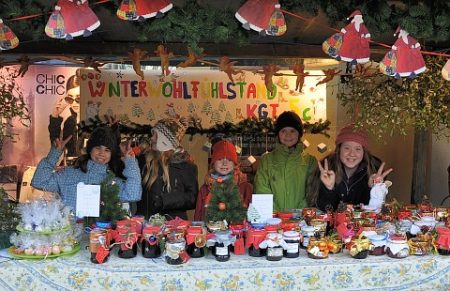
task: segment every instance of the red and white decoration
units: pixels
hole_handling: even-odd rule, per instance
[[[391,76],[395,76],[396,78],[403,77],[408,77],[412,78],[426,70],[426,65],[420,50],[421,48],[419,43],[415,39],[411,37],[407,31],[398,27],[394,35],[398,35],[398,39],[394,44],[389,52],[385,56],[380,64],[380,71],[385,74]]]
[[[170,0],[123,0],[117,11],[117,15],[120,19],[129,21],[140,20],[161,16],[168,11],[174,7]]]

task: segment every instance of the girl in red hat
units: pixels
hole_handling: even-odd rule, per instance
[[[370,198],[370,191],[372,186],[376,183],[381,183],[386,176],[392,171],[392,168],[384,171],[384,161],[382,164],[379,159],[369,153],[368,148],[368,138],[365,132],[362,130],[355,129],[353,124],[349,124],[341,129],[336,138],[336,148],[335,152],[321,162],[318,162],[318,167],[314,174],[309,179],[308,204],[312,206],[316,206],[322,210],[331,209],[336,210],[340,201],[355,205],[363,204],[368,205]]]
[[[250,202],[253,191],[253,187],[251,183],[247,181],[247,176],[239,170],[239,164],[235,146],[230,142],[226,140],[222,140],[213,145],[212,149],[211,164],[212,168],[205,177],[205,181],[198,194],[196,207],[194,216],[194,220],[200,221],[205,220],[207,209],[213,195],[211,192],[214,183],[222,183],[227,180],[234,179],[234,183],[238,186],[243,206],[247,208]]]

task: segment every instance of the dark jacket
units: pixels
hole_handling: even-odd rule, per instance
[[[336,184],[333,190],[328,190],[321,182],[317,202],[317,207],[322,210],[326,209],[327,205],[331,205],[335,211],[340,201],[351,204],[356,205],[362,204],[367,205],[370,199],[370,191],[371,189],[368,185],[368,178],[367,167],[365,163],[361,163],[352,177],[348,178],[343,169],[344,175],[342,181],[338,184]],[[375,158],[378,170],[379,160]]]
[[[77,144],[78,140],[77,133],[77,113],[70,108],[71,115],[64,121],[63,132],[63,139],[65,139],[72,134],[72,137],[66,145],[67,152],[67,156],[74,157],[78,156],[77,149]],[[54,140],[60,137],[61,129],[61,125],[63,122],[63,118],[60,116],[56,117],[56,118],[50,115],[49,120],[48,131],[49,129],[50,140],[53,145]]]
[[[163,215],[165,214],[173,218],[177,216],[183,219],[187,219],[187,215],[186,210],[195,209],[198,190],[198,180],[197,182],[198,173],[197,166],[190,161],[188,153],[174,153],[169,164],[169,171],[171,190],[169,193],[164,186],[162,167],[160,168],[158,177],[151,187],[150,191],[143,185],[142,197],[141,201],[137,202],[137,215],[144,215],[147,220],[152,215],[158,213]],[[139,166],[143,175],[142,170],[145,164],[145,154],[138,157]]]

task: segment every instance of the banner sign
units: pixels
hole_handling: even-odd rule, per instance
[[[268,117],[275,118],[283,111],[290,110],[297,112],[304,121],[314,122],[320,119],[326,119],[326,84],[315,85],[322,77],[322,71],[308,71],[312,75],[320,76],[305,78],[302,93],[295,90],[296,82],[296,76],[273,76],[272,92],[267,91],[263,75],[250,71],[246,71],[234,76],[234,83],[230,81],[227,74],[216,69],[206,68],[175,69],[169,76],[160,76],[160,70],[145,71],[145,79],[141,79],[134,71],[104,70],[100,73],[93,70],[81,69],[81,104],[82,110],[80,119],[87,120],[97,115],[116,115],[120,118],[141,124],[152,124],[161,118],[174,117],[193,117],[200,122],[205,129],[219,123],[227,122],[236,123],[244,119],[251,118],[263,119]],[[280,71],[280,73],[292,74],[292,71]]]

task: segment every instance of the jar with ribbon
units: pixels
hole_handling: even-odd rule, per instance
[[[356,259],[363,259],[367,258],[368,255],[373,246],[370,240],[366,237],[362,235],[360,235],[360,236],[352,238],[352,239],[348,245],[349,252],[352,257]]]
[[[320,239],[313,237],[309,240],[309,243],[306,250],[307,254],[308,257],[314,259],[323,259],[328,258],[329,252],[328,244],[324,238]]]
[[[137,227],[136,225],[136,221],[129,219],[121,220],[117,221],[115,244],[119,244],[120,247],[117,255],[121,258],[134,258],[137,254],[137,247],[138,235],[136,231]]]
[[[386,252],[389,257],[394,258],[404,258],[408,256],[409,254],[409,246],[407,242],[407,239],[406,234],[402,233],[394,233],[389,236],[386,246]]]
[[[270,261],[278,261],[282,259],[283,255],[283,250],[287,250],[287,243],[283,240],[283,235],[279,233],[275,233],[271,232],[272,233],[267,233],[265,240],[260,243],[259,247],[263,249],[266,249],[266,259]]]
[[[186,241],[187,245],[186,250],[187,252],[191,258],[198,258],[203,257],[205,256],[206,236],[206,230],[204,227],[200,226],[191,226],[187,228]]]
[[[433,248],[433,238],[431,234],[432,233],[427,233],[423,234],[419,234],[415,237],[411,238],[408,240],[408,244],[410,249],[410,255],[422,256],[430,253]]]
[[[385,247],[387,243],[388,234],[386,233],[382,233],[384,234],[376,234],[368,236],[368,238],[371,242],[372,246],[373,246],[369,253],[370,255],[377,256],[384,255],[385,253]]]
[[[315,234],[320,238],[324,238],[326,233],[327,226],[327,222],[325,220],[318,218],[314,218],[310,220],[310,225],[314,227],[315,231]]]
[[[107,243],[107,232],[110,230],[95,228],[90,231],[89,238],[89,248],[91,255],[90,259],[92,263],[97,264],[101,264],[107,261],[109,257],[109,246]]]
[[[438,253],[441,255],[450,255],[450,228],[446,227],[438,227],[437,230],[438,236],[436,241]]]
[[[289,258],[297,258],[299,255],[300,237],[301,239],[300,233],[297,231],[285,231],[283,234],[283,239],[286,243],[286,248],[283,252],[283,256]]]
[[[235,241],[231,249],[235,255],[241,255],[245,254],[245,229],[244,224],[233,223],[229,227],[232,233],[235,237]]]
[[[146,258],[155,258],[160,257],[162,253],[160,243],[160,238],[162,234],[161,226],[155,226],[150,224],[146,224],[143,229],[142,242],[141,241],[142,256]]]
[[[265,239],[267,233],[265,229],[259,229],[251,228],[247,231],[246,242],[246,247],[248,251],[248,255],[254,257],[260,257],[265,256],[266,252],[265,251],[267,250],[259,248],[259,244]]]
[[[235,236],[233,236],[230,230],[221,230],[223,231],[218,231],[214,232],[212,237],[211,238],[207,240],[207,246],[213,248],[213,253],[217,261],[222,262],[228,261],[230,258],[230,247],[235,241]]]
[[[302,212],[302,216],[304,220],[305,220],[308,224],[311,219],[315,218],[317,211],[317,209],[315,208],[303,208]]]
[[[165,246],[165,260],[167,264],[174,265],[179,265],[187,262],[190,258],[185,249],[186,245],[186,242],[184,238],[179,236],[179,235],[171,233],[167,235]]]

